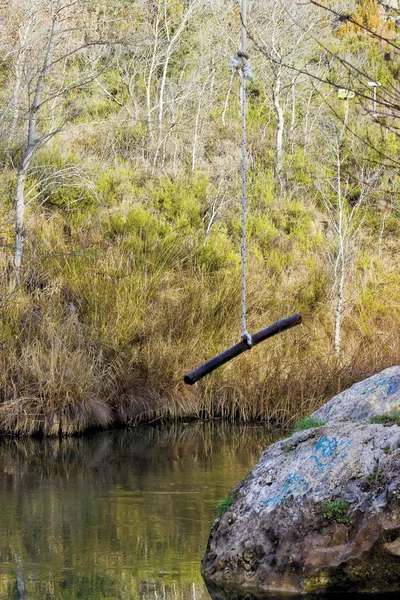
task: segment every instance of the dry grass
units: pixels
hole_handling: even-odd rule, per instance
[[[104,337],[97,332],[100,310],[96,308],[94,324],[81,323],[77,313],[67,314],[59,308],[60,296],[55,299],[41,298],[47,308],[34,313],[35,318],[20,328],[20,337],[4,345],[0,360],[3,401],[0,405],[0,427],[3,432],[24,435],[69,435],[95,427],[144,422],[190,419],[222,419],[245,422],[262,421],[285,426],[291,425],[299,416],[312,412],[328,398],[352,383],[395,362],[394,358],[400,355],[400,348],[394,336],[381,334],[374,343],[354,345],[352,353],[339,365],[330,352],[327,338],[316,345],[311,318],[295,329],[269,340],[233,361],[192,387],[185,386],[182,381],[183,373],[236,341],[234,330],[230,336],[198,322],[188,327],[191,310],[183,294],[181,310],[176,306],[164,305],[165,314],[158,306],[158,319],[152,313],[147,333],[143,322],[134,341],[126,342],[126,331],[115,339],[111,338],[111,327]],[[122,305],[116,304],[110,319],[115,325]],[[28,314],[24,298],[22,316]],[[276,317],[265,317],[265,326]]]
[[[287,264],[279,277],[276,268],[269,273],[257,260],[250,264],[249,309],[249,328],[254,331],[299,310],[303,313],[303,324],[256,347],[191,387],[183,385],[183,374],[237,342],[240,336],[240,274],[237,265],[207,270],[197,264],[193,254],[198,244],[184,236],[171,235],[155,241],[151,250],[145,245],[130,249],[125,238],[106,241],[97,222],[80,224],[71,239],[62,237],[63,221],[57,217],[47,226],[37,218],[34,245],[26,248],[25,278],[18,292],[7,296],[7,261],[1,257],[4,270],[0,325],[0,431],[22,435],[69,435],[95,428],[155,421],[175,421],[185,419],[223,419],[242,422],[261,421],[288,426],[318,407],[328,398],[350,385],[400,360],[400,341],[393,334],[400,319],[400,311],[395,300],[400,282],[391,283],[390,292],[376,309],[354,306],[344,320],[343,339],[344,352],[339,363],[332,350],[332,324],[326,292],[317,303],[310,301],[310,272],[305,268],[295,271]],[[388,305],[382,315],[382,303]]]

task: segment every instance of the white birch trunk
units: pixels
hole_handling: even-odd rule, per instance
[[[338,358],[340,358],[341,350],[341,330],[343,310],[346,260],[345,255],[345,241],[343,205],[343,201],[341,191],[341,166],[340,157],[338,154],[337,161],[337,188],[338,210],[338,238],[339,244],[338,253],[335,266],[336,296],[335,321],[334,326],[334,349]]]
[[[335,352],[338,358],[340,358],[341,352],[341,331],[343,311],[344,292],[345,280],[345,262],[344,257],[341,253],[339,264],[339,277],[337,287],[337,293],[335,314],[334,337],[334,346]]]
[[[291,142],[291,148],[293,153],[294,143],[294,136],[296,124],[296,79],[295,77],[292,81],[291,86],[292,107],[291,114],[291,120],[289,130],[289,138]]]
[[[42,94],[45,81],[51,67],[51,62],[54,50],[59,26],[58,19],[58,15],[61,4],[59,0],[54,10],[48,44],[44,61],[36,86],[33,100],[29,110],[29,116],[27,137],[27,141],[19,170],[17,175],[16,198],[15,244],[14,251],[14,263],[16,282],[17,286],[19,283],[23,252],[24,234],[25,225],[24,221],[25,211],[25,185],[26,177],[32,157],[40,141],[37,137],[37,120],[38,112],[40,107]]]
[[[285,122],[283,109],[280,103],[280,97],[281,81],[280,74],[278,74],[275,80],[275,84],[273,88],[273,100],[276,113],[277,120],[276,143],[276,170],[281,186],[281,190],[283,187],[282,175],[283,161],[283,146],[284,124]]]
[[[24,231],[25,196],[25,185],[26,171],[22,169],[19,170],[17,175],[16,196],[16,211],[15,234],[14,263],[16,278],[16,283],[19,284],[19,277],[22,260],[23,249]]]
[[[149,135],[153,138],[153,132],[152,128],[151,115],[152,110],[151,103],[151,91],[153,74],[155,69],[157,51],[159,39],[159,28],[161,17],[160,18],[161,4],[161,0],[159,0],[157,8],[157,16],[155,26],[154,37],[155,35],[152,57],[147,80],[146,95],[147,116]]]
[[[24,50],[24,41],[21,39],[23,34],[19,30],[20,42],[20,48],[18,53],[18,57],[16,62],[15,73],[15,84],[14,88],[12,101],[13,109],[13,119],[11,124],[10,133],[10,138],[11,142],[13,141],[17,125],[19,114],[19,108],[18,101],[19,93],[21,85],[22,73],[22,63],[23,65],[25,51]]]
[[[160,87],[159,100],[158,129],[159,127],[159,142],[160,144],[163,134],[164,106],[164,99],[166,82],[169,63],[173,50],[174,45],[180,37],[186,25],[195,5],[194,1],[187,10],[179,26],[169,42],[166,52],[163,70]]]

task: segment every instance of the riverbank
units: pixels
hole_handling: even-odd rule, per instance
[[[281,224],[276,226],[275,243],[286,249],[263,251],[262,238],[251,234],[249,243],[248,330],[256,331],[295,312],[302,313],[302,324],[257,346],[193,386],[184,386],[182,375],[240,340],[240,242],[235,231],[223,233],[219,230],[208,241],[196,224],[179,231],[163,210],[134,204],[107,209],[33,215],[25,247],[25,261],[19,288],[13,289],[7,246],[0,248],[4,276],[0,321],[0,432],[22,435],[68,435],[94,428],[157,420],[170,421],[217,418],[245,422],[261,420],[285,426],[316,409],[332,395],[354,383],[400,361],[400,342],[394,334],[400,323],[400,277],[397,272],[396,231],[386,237],[388,249],[380,259],[374,254],[374,228],[366,231],[364,257],[354,281],[349,281],[340,330],[341,344],[339,357],[334,348],[335,317],[331,281],[324,258],[322,230],[317,228],[319,212],[315,206],[300,203],[288,197],[264,206],[257,218],[272,218],[280,209]],[[196,191],[196,178],[189,176],[173,189],[188,194],[200,220],[202,187]],[[162,178],[152,186],[161,194]],[[293,218],[293,229],[285,230],[288,220]]]
[[[33,292],[19,291],[10,300],[8,311],[4,313],[3,330],[8,326],[9,334],[0,347],[0,382],[3,400],[0,405],[0,432],[14,435],[71,435],[95,429],[158,421],[162,422],[217,419],[246,422],[262,421],[279,426],[290,426],[302,416],[309,414],[337,392],[391,364],[398,357],[397,343],[390,332],[359,342],[359,332],[346,331],[346,353],[340,366],[330,349],[328,335],[323,341],[324,326],[318,318],[318,312],[306,315],[301,326],[268,340],[191,387],[183,383],[184,373],[238,340],[231,314],[223,313],[230,326],[225,326],[216,308],[211,322],[216,321],[213,327],[194,322],[190,327],[190,314],[183,294],[180,302],[181,316],[171,316],[169,302],[150,305],[149,315],[142,307],[143,322],[121,331],[126,337],[125,341],[113,339],[114,326],[122,316],[113,312],[111,300],[107,295],[98,297],[99,305],[109,304],[107,331],[97,322],[91,324],[83,308],[85,301],[77,296],[61,300],[65,292],[62,287],[55,291],[52,282]],[[258,327],[277,318],[277,313],[266,312],[260,317],[251,316]],[[128,314],[123,316],[127,326],[131,306],[122,304]],[[153,321],[155,308],[165,311]]]

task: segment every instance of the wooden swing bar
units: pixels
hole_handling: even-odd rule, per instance
[[[278,321],[267,327],[257,332],[251,336],[251,345],[244,339],[216,356],[210,359],[200,366],[188,373],[184,377],[184,382],[189,385],[192,385],[221,366],[254,346],[275,335],[301,323],[301,316],[299,312],[293,315]]]

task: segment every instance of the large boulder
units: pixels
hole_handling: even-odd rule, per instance
[[[334,397],[321,408],[313,413],[311,416],[326,423],[331,423],[343,421],[362,422],[368,422],[372,419],[381,415],[393,413],[400,413],[400,367],[396,366],[385,369],[376,375],[355,384],[346,390]]]
[[[313,416],[326,424],[298,432],[270,446],[247,477],[232,493],[233,502],[224,514],[214,521],[207,548],[201,567],[204,579],[216,598],[239,598],[249,593],[257,597],[269,596],[273,592],[304,593],[339,591],[354,592],[400,592],[400,426],[400,367],[392,367],[336,396]]]

